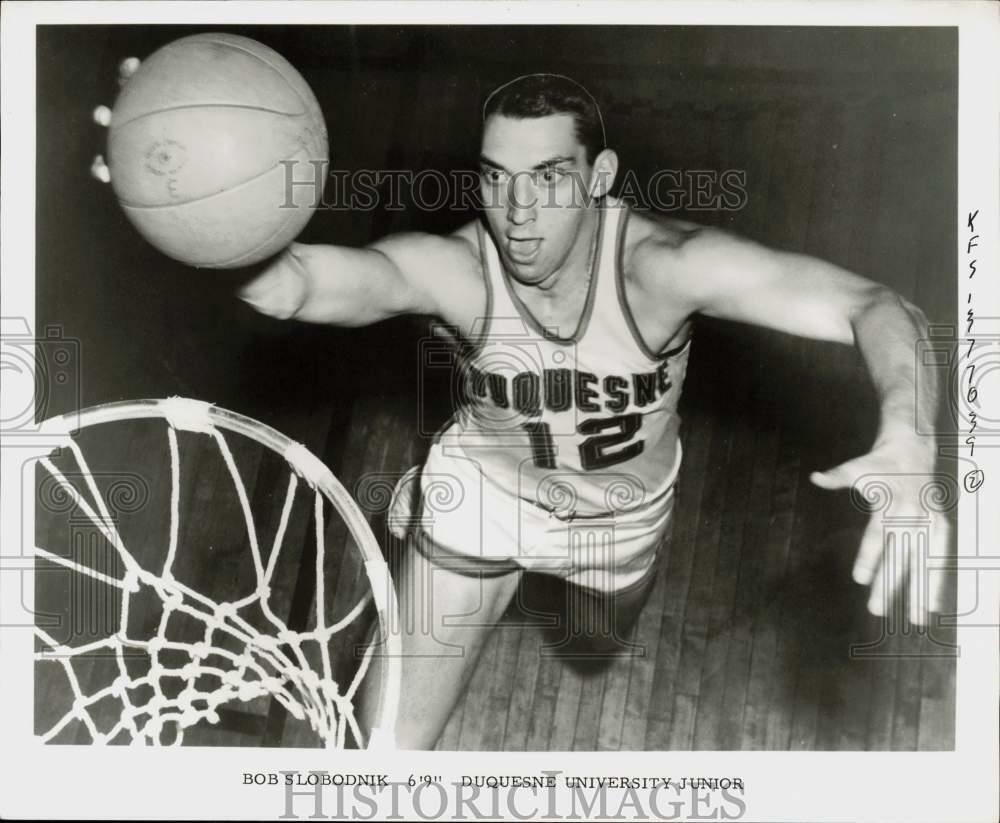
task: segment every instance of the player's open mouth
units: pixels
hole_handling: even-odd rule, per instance
[[[514,261],[520,263],[531,263],[539,253],[541,242],[541,238],[520,239],[508,237],[508,241],[507,246],[509,254]]]

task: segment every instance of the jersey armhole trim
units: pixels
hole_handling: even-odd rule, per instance
[[[624,262],[626,232],[628,220],[632,212],[626,205],[619,222],[616,241],[617,245],[615,276],[616,291],[621,312],[627,327],[634,341],[644,355],[654,361],[663,361],[678,354],[691,343],[691,335],[681,344],[669,350],[662,350],[656,353],[648,346],[639,329],[628,303],[625,287]]]
[[[484,282],[486,293],[485,312],[482,318],[481,331],[475,335],[471,334],[475,327],[475,321],[470,332],[469,341],[466,353],[470,356],[474,356],[479,353],[487,341],[490,329],[493,307],[493,284],[490,269],[490,263],[487,252],[484,235],[485,231],[481,222],[477,220],[476,225],[480,267]]]

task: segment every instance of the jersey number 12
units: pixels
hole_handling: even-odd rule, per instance
[[[583,421],[577,426],[577,434],[590,435],[579,444],[580,464],[585,471],[604,469],[631,459],[642,453],[645,442],[640,439],[632,440],[641,427],[642,415],[637,412],[608,418],[594,418]],[[541,468],[556,468],[555,458],[556,452],[549,423],[531,422],[523,425],[529,436],[535,465]]]

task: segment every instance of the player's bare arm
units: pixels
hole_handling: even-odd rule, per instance
[[[929,380],[916,381],[914,354],[916,342],[928,332],[924,312],[891,290],[831,263],[806,255],[774,250],[720,230],[676,222],[662,225],[640,219],[628,249],[627,283],[636,320],[654,345],[667,344],[687,318],[698,313],[728,320],[749,323],[792,334],[858,347],[878,394],[881,412],[879,429],[871,451],[828,470],[813,472],[811,481],[825,489],[851,488],[866,475],[877,475],[904,506],[919,511],[919,492],[934,469],[935,451],[933,439],[917,435],[914,424],[918,413],[932,419],[939,400],[938,386]],[[928,612],[941,608],[941,578],[916,573],[916,558],[893,564],[884,563],[881,523],[873,519],[865,532],[854,568],[856,582],[872,586],[868,607],[874,614],[885,614],[888,597],[897,596],[906,583],[910,620],[926,623]],[[946,553],[948,525],[942,516],[932,532],[931,555]]]
[[[475,223],[470,223],[451,235],[441,236],[415,232],[394,234],[362,248],[331,245],[310,245],[295,243],[270,266],[243,289],[240,296],[257,310],[277,318],[352,327],[363,326],[403,314],[424,314],[437,316],[467,331],[485,308],[485,290],[480,272]]]

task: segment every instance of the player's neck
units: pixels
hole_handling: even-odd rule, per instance
[[[567,296],[585,291],[589,285],[595,267],[600,225],[600,205],[587,208],[587,213],[581,223],[574,245],[563,264],[542,282],[530,285],[524,285],[511,278],[519,293],[547,301],[559,301]]]

